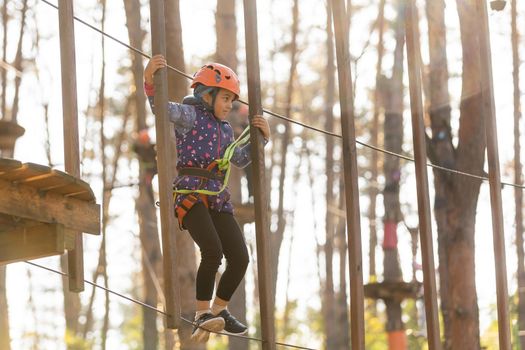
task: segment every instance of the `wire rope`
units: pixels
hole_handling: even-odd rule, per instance
[[[274,117],[278,118],[314,131],[338,138],[342,140],[342,135],[306,124],[275,112],[263,108],[263,112]],[[75,16],[73,16],[75,20],[81,23],[104,36],[112,40],[134,52],[141,55],[146,58],[150,59],[152,56],[126,43],[103,31],[91,24]],[[430,163],[426,163],[427,166],[438,170],[469,177],[484,181],[489,181],[488,177],[474,174],[434,164]],[[414,162],[416,161],[413,157],[401,154],[380,148],[355,139],[356,143],[366,148],[409,161]],[[191,80],[192,76],[168,64],[167,68]],[[525,185],[522,185],[509,182],[499,181],[503,185],[524,189],[525,189]],[[58,10],[58,7],[47,0],[39,0],[54,8]],[[240,102],[246,105],[250,105],[245,101],[239,99]]]
[[[84,279],[83,281],[88,284],[96,288],[101,289],[119,297],[141,306],[149,309],[166,316],[170,315],[164,311],[145,303],[105,287]],[[64,277],[69,277],[69,274],[32,262],[28,261],[24,261],[26,264],[34,266],[48,271],[54,273],[58,274]],[[239,335],[235,335],[218,332],[212,332],[220,335],[224,335],[229,337],[233,337],[260,342],[262,343],[266,341],[258,338]],[[290,348],[309,350],[316,350],[316,349],[280,342],[275,342],[276,345],[278,345]],[[195,326],[195,323],[179,315],[180,319],[189,324]]]

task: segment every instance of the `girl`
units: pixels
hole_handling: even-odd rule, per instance
[[[209,331],[240,335],[247,333],[247,327],[230,314],[227,308],[229,300],[244,276],[249,260],[248,251],[241,231],[233,215],[233,210],[228,189],[225,184],[227,180],[229,162],[240,168],[250,164],[250,144],[244,139],[245,143],[234,141],[232,128],[226,119],[232,108],[232,103],[238,99],[240,91],[239,81],[236,75],[229,67],[216,63],[208,63],[195,74],[191,85],[193,96],[185,98],[182,104],[169,102],[168,111],[170,120],[175,126],[178,158],[177,163],[178,175],[174,183],[176,196],[175,203],[175,211],[181,227],[186,229],[200,249],[201,259],[196,278],[196,308],[195,323],[191,337],[194,341],[205,342],[209,339]],[[166,59],[161,55],[155,55],[149,62],[144,71],[145,88],[152,110],[154,92],[153,75],[160,68],[166,67]],[[270,136],[269,125],[262,116],[253,116],[252,125],[261,131],[266,145]],[[219,282],[214,300],[210,308],[214,286],[215,276],[224,254],[226,261],[226,267]]]

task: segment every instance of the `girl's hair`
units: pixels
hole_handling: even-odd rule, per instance
[[[213,107],[215,103],[216,97],[218,93],[219,89],[218,87],[208,86],[201,84],[197,84],[194,88],[193,94],[197,101],[202,105],[209,111],[213,113],[214,108]],[[212,101],[211,105],[206,102],[203,98],[203,96],[207,93],[209,93],[212,97]]]

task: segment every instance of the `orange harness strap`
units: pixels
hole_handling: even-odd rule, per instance
[[[183,224],[183,220],[185,216],[196,203],[198,202],[199,198],[201,199],[206,208],[209,208],[208,200],[208,196],[203,194],[192,193],[185,196],[181,203],[175,208],[176,214],[177,219],[178,217],[179,226],[182,230],[184,228]]]
[[[184,229],[183,223],[182,223],[185,216],[190,210],[198,201],[199,197],[207,209],[209,208],[208,195],[200,193],[195,192],[193,193],[187,194],[180,204],[175,210],[176,217],[178,218],[179,226],[182,229]],[[183,168],[179,170],[179,175],[190,175],[197,176],[201,177],[201,182],[198,188],[202,188],[204,179],[216,178],[216,176],[221,174],[215,174],[211,172],[214,167],[217,166],[217,162],[215,160],[210,163],[206,169],[194,168]],[[193,173],[199,171],[198,175]]]

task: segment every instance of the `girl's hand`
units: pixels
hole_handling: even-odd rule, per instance
[[[145,81],[148,85],[152,85],[154,83],[153,76],[156,71],[161,68],[163,68],[167,66],[167,64],[166,59],[161,55],[159,54],[152,57],[146,66],[144,72],[144,77]]]
[[[264,138],[266,142],[269,141],[270,137],[270,128],[268,123],[266,119],[261,115],[257,115],[253,116],[251,124],[255,127],[259,129],[263,135]]]

